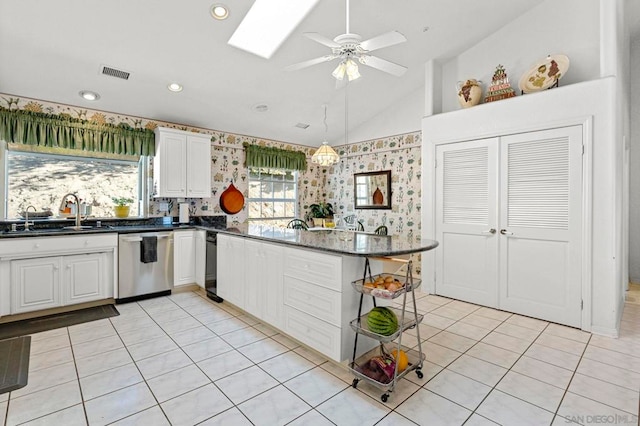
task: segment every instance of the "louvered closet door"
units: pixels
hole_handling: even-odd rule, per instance
[[[436,150],[436,238],[441,244],[436,250],[436,293],[441,295],[494,307],[498,306],[497,227],[498,138],[493,138],[438,146]]]
[[[500,228],[500,308],[506,310],[577,327],[581,327],[581,278],[582,216],[581,212],[582,194],[582,131],[580,126],[570,127],[501,137]]]

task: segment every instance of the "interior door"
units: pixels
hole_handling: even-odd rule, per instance
[[[497,274],[498,248],[497,224],[498,138],[486,139],[438,146],[436,150],[436,239],[442,244],[435,250],[436,258],[436,277],[435,292],[441,295],[493,307],[498,307],[498,278]]]
[[[500,308],[577,327],[581,327],[581,301],[582,193],[582,126],[562,128],[501,137],[500,230]]]

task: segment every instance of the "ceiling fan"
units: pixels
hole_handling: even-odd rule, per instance
[[[406,37],[398,31],[391,31],[363,41],[361,36],[349,32],[349,0],[346,0],[346,34],[339,35],[332,40],[318,33],[312,32],[307,32],[302,35],[332,49],[331,54],[287,66],[284,70],[293,71],[336,59],[341,61],[332,74],[338,80],[343,80],[346,75],[349,81],[360,77],[356,61],[364,65],[372,67],[395,76],[401,76],[406,72],[407,68],[403,66],[369,54],[370,52],[407,41]]]

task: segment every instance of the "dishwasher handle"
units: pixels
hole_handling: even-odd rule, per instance
[[[121,240],[125,242],[140,242],[142,241],[142,237],[138,236],[134,237],[122,237]],[[159,235],[155,236],[159,239],[168,238],[171,236],[167,234],[163,234],[165,235]]]

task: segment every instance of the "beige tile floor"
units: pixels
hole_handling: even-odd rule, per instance
[[[619,339],[606,338],[559,325],[436,296],[419,295],[418,310],[426,314],[420,330],[426,357],[423,380],[412,373],[399,383],[386,404],[380,401],[381,390],[361,381],[356,390],[350,386],[353,378],[349,372],[226,304],[214,304],[195,291],[118,306],[121,316],[33,335],[29,382],[25,388],[0,396],[0,424],[59,425],[282,425],[492,425],[637,424],[640,386],[640,305],[626,303]],[[417,345],[416,331],[411,329],[402,341],[409,346]]]

